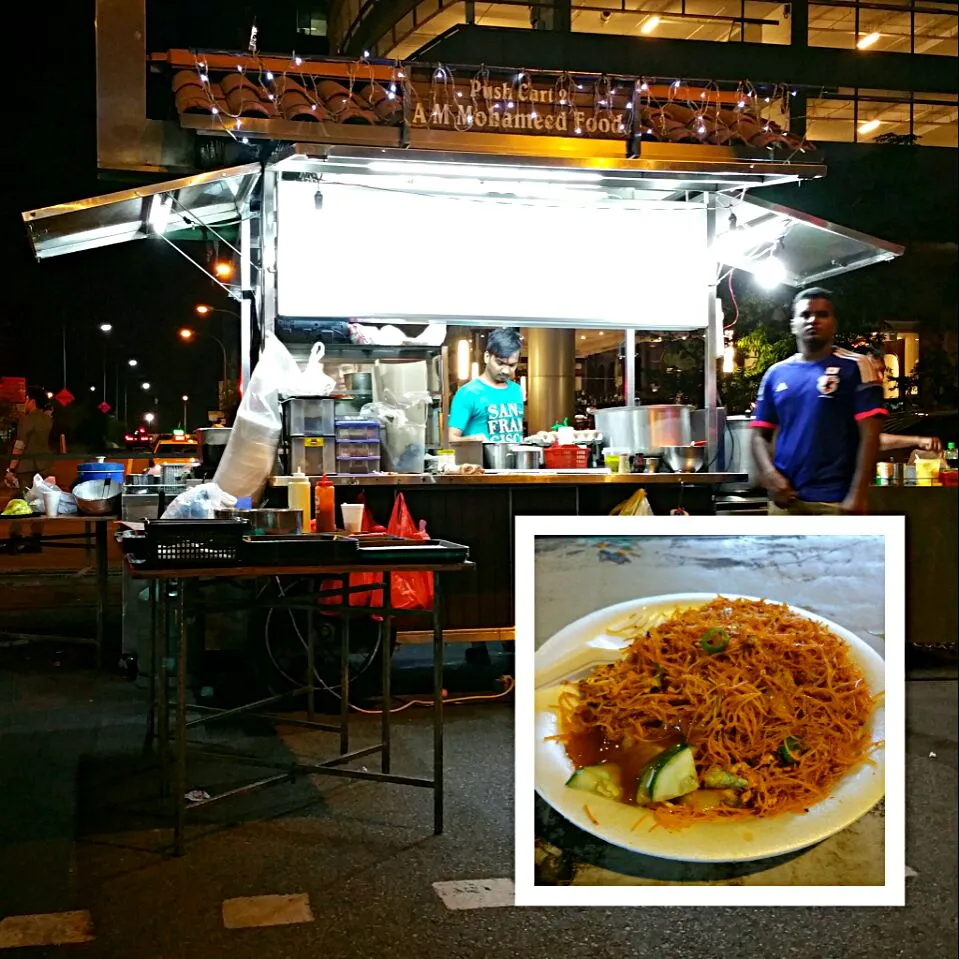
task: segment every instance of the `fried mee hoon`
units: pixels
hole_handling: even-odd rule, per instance
[[[650,809],[660,825],[679,827],[696,821],[773,816],[787,811],[801,812],[824,797],[853,766],[869,760],[871,720],[879,697],[872,695],[859,668],[850,660],[845,643],[821,624],[799,617],[785,605],[720,597],[703,606],[679,612],[650,631],[627,622],[609,631],[632,640],[619,661],[599,668],[560,694],[560,739],[576,769],[567,786]]]

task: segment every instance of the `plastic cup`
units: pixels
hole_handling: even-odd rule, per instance
[[[45,515],[49,517],[55,517],[58,515],[60,500],[62,495],[60,491],[43,492],[43,498]]]
[[[364,512],[364,504],[344,504],[340,506],[345,530],[349,532],[361,532]]]

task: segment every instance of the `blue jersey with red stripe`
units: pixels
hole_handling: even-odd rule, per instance
[[[841,502],[848,493],[854,476],[859,442],[858,420],[874,416],[886,416],[880,377],[869,357],[836,347],[829,357],[818,361],[806,361],[798,354],[769,368],[761,381],[752,426],[776,429],[774,465],[789,481],[800,500],[811,502]]]

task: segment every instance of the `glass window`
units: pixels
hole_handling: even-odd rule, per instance
[[[907,53],[911,52],[955,57],[957,53],[957,14],[959,6],[954,0],[854,0],[837,0],[831,3],[812,0],[809,6],[808,42],[811,46]]]
[[[572,15],[572,30],[579,32],[598,33],[625,36],[647,36],[660,38],[725,42],[789,43],[789,23],[785,4],[752,0],[630,0],[615,5],[606,0],[574,0]]]
[[[808,101],[807,122],[807,137],[814,142],[881,142],[884,136],[916,136],[921,146],[957,148],[957,119],[959,112],[956,95],[909,93],[899,91],[867,90],[839,90]]]

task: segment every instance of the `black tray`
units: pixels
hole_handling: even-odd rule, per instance
[[[348,563],[355,561],[358,543],[356,539],[336,536],[332,534],[313,534],[306,533],[287,536],[245,536],[242,541],[241,560],[247,566],[292,566],[327,565],[344,561]]]
[[[361,546],[357,549],[355,560],[360,565],[413,565],[452,564],[463,563],[469,560],[469,547],[440,539],[413,541],[400,545],[396,544],[383,546]]]

